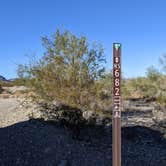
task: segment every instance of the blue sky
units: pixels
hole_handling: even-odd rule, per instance
[[[25,64],[28,60],[27,55],[31,56],[35,54],[37,57],[41,57],[44,50],[41,44],[41,37],[46,35],[49,36],[54,33],[57,28],[67,29],[78,36],[83,35],[87,36],[89,42],[95,41],[100,42],[104,46],[107,59],[107,69],[112,68],[112,42],[122,42],[122,69],[125,77],[130,77],[143,76],[147,68],[152,65],[158,67],[158,58],[166,52],[166,0],[0,0],[0,74],[8,78],[16,77],[16,72],[17,64]]]

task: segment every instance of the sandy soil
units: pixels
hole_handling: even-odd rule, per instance
[[[17,98],[5,98],[7,99],[0,98],[0,127],[3,127],[11,125],[15,123],[20,122],[27,120],[28,120],[28,118],[29,110],[25,110],[23,111],[20,106],[20,105],[22,102],[22,100]]]

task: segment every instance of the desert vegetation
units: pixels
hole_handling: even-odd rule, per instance
[[[0,93],[3,91],[2,86],[1,84],[0,87]]]
[[[103,113],[105,111],[111,109],[112,101],[112,84],[113,82],[112,71],[105,72],[105,66],[106,60],[104,54],[104,50],[101,44],[92,43],[94,44],[89,44],[85,36],[79,37],[66,30],[64,31],[57,30],[51,37],[42,37],[42,43],[45,49],[45,52],[41,59],[37,60],[31,59],[28,65],[19,65],[17,70],[19,78],[12,84],[21,85],[25,85],[31,88],[35,92],[38,97],[36,99],[40,100],[41,99],[48,103],[55,101],[55,100],[62,104],[70,106],[73,108],[79,109],[83,111],[91,111]],[[138,98],[147,98],[150,100],[154,100],[162,105],[166,106],[166,83],[166,77],[165,73],[166,69],[166,56],[159,59],[161,69],[158,69],[153,66],[148,68],[144,77],[130,78],[122,78],[122,89],[123,99]]]
[[[124,98],[151,98],[151,99],[156,101],[161,104],[164,105],[166,104],[166,83],[165,85],[166,80],[166,76],[161,72],[154,67],[152,66],[147,69],[146,76],[144,77],[139,77],[125,80],[124,83],[123,88],[123,92]]]
[[[101,81],[104,77],[105,65],[104,67],[105,60],[103,47],[99,44],[92,44],[90,45],[87,41],[86,37],[77,37],[73,34],[68,31],[60,32],[58,29],[52,38],[44,37],[42,39],[42,43],[46,50],[44,56],[38,61],[33,62],[28,65],[19,65],[18,70],[18,74],[21,81],[29,85],[37,94],[39,98],[43,99],[48,102],[55,100],[55,99],[60,102],[80,109],[85,110],[93,109],[97,111],[101,110],[100,102],[103,97],[104,93],[104,83]]]

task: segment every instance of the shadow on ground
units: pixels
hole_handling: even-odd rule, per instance
[[[67,129],[57,124],[52,125],[40,120],[31,120],[19,123],[0,129],[0,166],[110,166],[112,162],[112,156],[111,158],[112,150],[112,134],[111,127],[97,126],[86,126],[81,129],[80,138],[79,140],[72,139],[71,132]],[[132,127],[122,128],[122,166],[166,166],[166,141],[163,137],[161,133],[145,127],[136,126]]]

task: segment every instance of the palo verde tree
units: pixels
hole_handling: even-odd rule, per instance
[[[94,44],[90,45],[87,41],[86,37],[78,37],[68,31],[59,32],[61,30],[57,30],[55,34],[51,38],[45,37],[42,38],[42,43],[45,49],[44,55],[41,59],[36,62],[33,62],[33,64],[22,66],[18,71],[24,72],[18,74],[21,76],[26,75],[31,81],[31,85],[37,94],[43,99],[50,101],[57,100],[68,105],[83,109],[89,109],[92,102],[99,97],[103,87],[98,83],[100,79],[103,75],[105,70],[104,63],[105,63],[104,50],[100,44]]]

